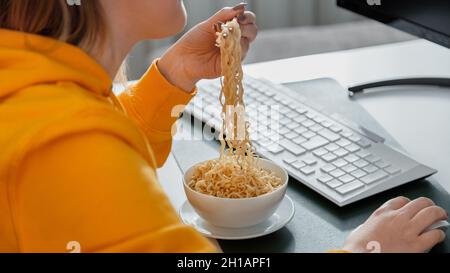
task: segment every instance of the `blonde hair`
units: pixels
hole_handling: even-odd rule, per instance
[[[90,51],[98,41],[102,41],[107,31],[104,21],[102,8],[99,0],[85,0],[80,2],[80,5],[69,5],[68,0],[0,0],[0,28],[2,28],[29,33],[45,36],[60,40],[79,47],[86,51]],[[127,81],[126,72],[126,65],[125,61],[116,75],[115,81],[125,86]]]
[[[100,2],[95,0],[82,1],[80,5],[69,5],[67,0],[47,0],[43,1],[35,0],[0,0],[0,28],[2,28],[24,32],[50,37],[78,46],[86,50],[93,46],[94,42],[98,41],[99,35],[105,35],[105,29]]]

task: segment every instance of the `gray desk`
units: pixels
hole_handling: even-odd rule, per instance
[[[364,221],[372,211],[389,198],[401,195],[411,197],[428,196],[450,211],[450,198],[441,185],[449,189],[450,181],[450,126],[447,121],[450,114],[450,92],[434,88],[420,89],[415,88],[410,91],[380,93],[362,97],[356,101],[399,142],[401,146],[416,158],[438,169],[440,173],[427,181],[417,181],[383,193],[343,208],[339,208],[302,184],[292,180],[287,193],[295,200],[296,212],[294,220],[285,228],[271,235],[257,239],[241,241],[219,241],[224,252],[244,251],[297,252],[322,252],[328,249],[340,247],[349,232]],[[336,79],[344,86],[367,81],[400,76],[443,76],[450,77],[450,51],[420,40],[411,42],[340,52],[323,54],[252,65],[245,67],[245,72],[253,76],[267,78],[280,83],[286,83],[323,77],[331,77]],[[210,158],[217,154],[217,142],[177,140],[174,144],[174,154],[189,155],[181,162],[182,167],[196,162]],[[181,173],[172,155],[165,166],[159,170],[160,179],[175,208],[179,208],[185,199],[181,182]],[[433,251],[450,252],[448,238],[445,243],[436,247]],[[189,124],[185,124],[185,128],[191,128]],[[194,126],[194,131],[200,128]]]

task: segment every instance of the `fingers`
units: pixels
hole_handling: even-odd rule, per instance
[[[397,210],[403,207],[410,202],[410,199],[402,196],[399,196],[388,201],[381,206],[381,208],[385,208],[391,210]]]
[[[420,247],[419,251],[425,252],[425,251],[429,250],[437,244],[441,242],[445,239],[446,235],[443,231],[439,229],[435,229],[427,232],[419,236],[419,247]]]
[[[372,217],[376,217],[381,215],[388,211],[392,211],[397,210],[401,208],[410,202],[410,199],[409,199],[405,197],[401,196],[399,197],[393,198],[386,202],[376,210],[374,212],[371,216]]]
[[[219,11],[209,19],[210,23],[214,24],[218,22],[226,22],[233,19],[233,18],[238,16],[243,13],[244,13],[246,4],[242,3],[238,5],[232,8],[233,7],[228,7],[224,8]]]
[[[256,22],[256,16],[253,12],[249,11],[245,11],[245,12],[238,16],[239,23],[242,25],[251,24],[255,24]]]
[[[241,43],[242,53],[242,58],[243,60],[246,56],[249,50],[250,45],[250,41],[247,38],[243,37],[242,39],[241,37],[241,41],[240,45]]]
[[[241,34],[243,38],[247,38],[250,42],[252,42],[256,39],[258,31],[257,26],[254,24],[248,24],[246,25],[241,25]]]
[[[433,206],[435,205],[433,201],[431,199],[423,197],[420,197],[410,202],[401,208],[400,211],[405,214],[406,217],[412,218],[419,212],[424,209],[428,207]]]
[[[414,228],[417,232],[417,234],[420,234],[425,230],[431,225],[436,222],[442,220],[446,220],[448,217],[447,212],[442,208],[438,206],[431,206],[423,209],[415,215],[411,221],[411,223]]]

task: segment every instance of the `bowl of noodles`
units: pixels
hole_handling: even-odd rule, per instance
[[[251,142],[248,129],[250,125],[245,116],[245,108],[242,61],[241,40],[241,28],[236,18],[217,27],[216,32],[217,37],[216,46],[220,48],[221,58],[221,87],[218,97],[221,107],[221,116],[222,120],[220,157],[194,165],[184,174],[184,188],[189,202],[199,216],[211,224],[216,226],[230,228],[241,228],[256,225],[269,218],[276,210],[283,199],[287,188],[288,176],[285,170],[275,163],[255,156],[255,149]]]
[[[254,165],[249,168],[244,164],[236,162],[234,158],[228,158],[227,160],[221,159],[211,160],[197,164],[188,169],[184,176],[184,188],[189,202],[199,216],[209,223],[215,226],[229,228],[242,228],[256,225],[266,220],[275,212],[285,195],[288,182],[288,175],[282,167],[271,161],[259,158],[254,161]]]

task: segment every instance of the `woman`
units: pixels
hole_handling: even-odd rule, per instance
[[[218,49],[214,45],[214,23],[226,21],[238,16],[243,31],[242,48],[246,53],[257,32],[254,13],[246,12],[244,5],[223,9],[207,20],[193,28],[159,59],[154,62],[140,81],[117,98],[111,92],[112,81],[127,54],[136,43],[145,39],[156,39],[174,35],[184,28],[186,17],[182,0],[116,0],[81,1],[81,5],[70,6],[66,0],[35,1],[31,0],[0,0],[0,148],[0,252],[64,252],[68,243],[73,241],[80,242],[82,252],[213,252],[217,249],[193,229],[182,224],[158,184],[155,170],[165,162],[171,146],[171,128],[175,120],[170,113],[173,106],[188,103],[195,93],[195,84],[199,79],[219,77],[220,73],[220,58]],[[398,198],[388,202],[374,213],[369,220],[350,236],[344,247],[348,251],[367,251],[366,246],[369,241],[379,241],[383,251],[425,251],[443,239],[445,235],[439,231],[422,232],[426,227],[437,220],[446,218],[446,212],[427,199],[409,200],[405,198]]]

